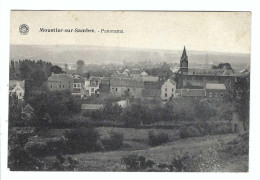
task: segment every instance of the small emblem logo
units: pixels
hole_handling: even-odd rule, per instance
[[[29,31],[29,26],[25,24],[23,24],[19,26],[19,31],[21,35],[27,35]]]

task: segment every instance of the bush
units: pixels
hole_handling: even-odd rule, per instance
[[[196,128],[192,126],[186,127],[187,126],[183,127],[180,129],[180,136],[181,138],[196,137],[201,136],[201,135],[200,131]]]
[[[129,155],[124,157],[123,156],[122,161],[125,163],[127,171],[143,171],[148,168],[153,168],[154,164],[155,164],[154,162],[150,160],[146,160],[146,158],[142,156],[133,155]]]
[[[68,131],[65,132],[65,141],[68,152],[69,153],[76,153],[87,152],[96,151],[100,149],[98,144],[99,136],[98,131],[91,127],[86,128],[82,127],[83,128],[76,128],[72,130]]]
[[[25,147],[26,151],[27,151],[32,155],[36,157],[43,157],[49,154],[48,147],[46,144],[47,143],[28,143],[28,145],[27,143]]]
[[[148,134],[148,144],[152,146],[157,146],[165,143],[169,141],[169,139],[168,134],[164,133],[162,133],[154,134],[151,130]]]
[[[120,133],[112,132],[110,135],[110,137],[102,140],[102,142],[104,150],[116,150],[122,147],[123,143],[123,141],[124,137],[122,133]]]
[[[240,155],[248,155],[249,153],[249,133],[247,132],[243,134],[240,134],[233,140],[229,142],[225,145],[224,146],[221,150],[221,151],[235,156]]]

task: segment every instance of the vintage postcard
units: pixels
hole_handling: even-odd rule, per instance
[[[204,12],[136,11],[11,11],[10,16],[9,114],[8,151],[8,168],[12,171],[74,171],[159,172],[248,172],[249,150],[249,123],[251,12]]]

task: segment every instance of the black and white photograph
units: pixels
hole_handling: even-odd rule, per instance
[[[12,10],[10,14],[10,37],[8,127],[8,167],[10,171],[44,171],[151,172],[249,172],[250,78],[251,36],[251,12],[201,12],[147,11],[32,11]]]

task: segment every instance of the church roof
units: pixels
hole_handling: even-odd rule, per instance
[[[206,85],[206,89],[213,89],[222,90],[226,90],[226,88],[225,84],[213,83],[207,83]]]
[[[181,61],[185,59],[188,60],[188,58],[186,52],[185,45],[183,51],[181,58]]]
[[[188,75],[207,75],[222,76],[230,76],[234,75],[234,71],[231,69],[190,69],[189,67],[188,71]]]

